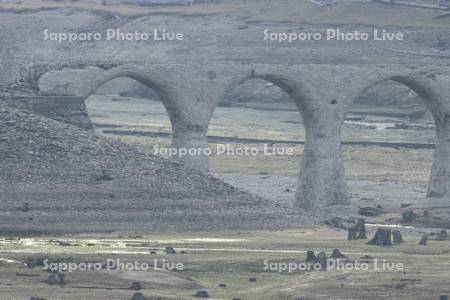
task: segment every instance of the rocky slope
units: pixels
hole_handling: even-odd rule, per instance
[[[80,129],[26,112],[0,106],[0,164],[2,168],[0,175],[0,202],[2,206],[0,213],[0,233],[41,233],[125,231],[150,231],[241,229],[268,229],[308,225],[312,220],[298,211],[278,206],[271,202],[241,191],[211,176],[207,176],[171,161],[141,153],[129,145],[108,139]]]

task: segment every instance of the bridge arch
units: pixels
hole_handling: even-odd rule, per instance
[[[238,76],[227,82],[217,98],[211,113],[211,117],[208,126],[208,132],[212,129],[210,127],[212,118],[220,103],[225,99],[227,95],[238,87],[252,80],[260,80],[277,87],[289,97],[295,105],[296,109],[300,115],[299,115],[303,120],[305,128],[306,129],[306,123],[312,121],[307,121],[308,116],[307,112],[310,107],[309,88],[291,77],[277,74],[277,72],[271,73],[260,73],[253,70],[241,76]],[[298,171],[300,168],[300,173],[304,162],[300,159],[299,159],[295,173],[298,175]],[[297,200],[298,194],[291,199],[292,201],[291,205],[295,205],[295,201]],[[298,176],[297,187],[300,180]],[[273,112],[274,115],[279,112]],[[298,187],[296,192],[298,193]]]
[[[89,84],[87,88],[83,93],[83,97],[85,100],[95,93],[98,89],[107,83],[116,79],[121,78],[128,78],[134,80],[155,91],[159,97],[167,112],[172,126],[176,121],[179,111],[175,100],[170,88],[166,87],[168,86],[157,77],[142,72],[130,70],[112,69],[99,78]]]
[[[309,94],[309,89],[305,86],[298,82],[288,77],[280,75],[268,73],[258,73],[252,70],[248,74],[238,77],[225,84],[225,87],[222,92],[217,99],[217,101],[214,106],[214,109],[216,109],[220,102],[224,99],[227,94],[239,86],[251,80],[256,79],[260,79],[270,83],[278,87],[289,96],[297,107],[300,113],[304,118],[303,114],[307,108],[308,104]]]
[[[370,89],[387,82],[392,81],[404,86],[415,92],[420,98],[432,116],[434,121],[436,133],[436,146],[433,153],[431,172],[428,183],[427,197],[435,197],[440,198],[449,197],[450,189],[448,180],[450,180],[450,159],[448,147],[449,137],[448,124],[450,120],[446,111],[444,102],[439,91],[433,86],[428,83],[432,75],[416,74],[409,74],[405,75],[391,75],[375,81],[365,87],[358,92],[356,97],[352,99],[351,104],[345,111],[345,116],[342,120],[341,128],[351,108],[361,96]]]
[[[359,98],[359,97],[370,89],[386,82],[391,81],[398,83],[407,87],[416,93],[421,98],[428,109],[432,113],[433,117],[439,116],[442,112],[444,107],[439,94],[432,87],[428,86],[424,80],[418,76],[396,75],[392,75],[383,78],[372,83],[363,88],[357,93],[357,97],[352,100],[352,106]],[[348,115],[349,109],[346,112]]]

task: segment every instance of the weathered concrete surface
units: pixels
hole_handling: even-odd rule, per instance
[[[167,110],[173,128],[172,145],[178,149],[206,148],[208,145],[206,136],[209,122],[216,108],[226,93],[245,81],[255,78],[263,79],[276,85],[289,94],[304,119],[306,135],[304,157],[301,163],[297,194],[297,206],[309,209],[319,209],[325,206],[339,204],[349,204],[341,146],[341,128],[351,107],[361,94],[374,85],[391,79],[407,86],[421,96],[436,121],[438,139],[434,158],[429,190],[429,196],[450,199],[450,144],[449,140],[450,90],[447,86],[450,81],[450,69],[446,67],[421,67],[397,65],[324,65],[234,64],[173,64],[167,65],[151,64],[149,65],[124,65],[108,70],[92,67],[81,69],[65,68],[48,72],[41,77],[39,83],[41,90],[50,93],[81,97],[85,99],[107,82],[120,77],[129,77],[155,89]],[[203,155],[187,155],[180,159],[185,165],[204,171],[208,169],[207,157]]]
[[[43,93],[37,89],[36,85],[23,82],[19,82],[17,83],[0,85],[0,102],[21,110],[32,111],[49,118],[70,124],[74,124],[81,128],[89,130],[94,129],[88,115],[84,98],[77,96],[73,96],[61,94],[53,94]]]

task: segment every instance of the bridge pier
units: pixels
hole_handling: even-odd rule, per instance
[[[437,136],[436,146],[433,157],[433,161],[431,175],[428,191],[429,204],[433,205],[435,198],[445,198],[447,206],[449,205],[450,191],[450,114],[444,114],[444,115],[435,117]]]
[[[304,156],[301,164],[296,199],[296,203],[299,207],[310,210],[317,210],[332,205],[350,205],[350,199],[347,186],[345,179],[344,162],[342,154],[341,141],[341,137],[342,115],[335,108],[337,104],[333,94],[319,99],[313,96],[305,106],[305,111],[302,112],[305,126],[305,137]]]
[[[203,124],[199,124],[183,122],[178,122],[172,125],[172,140],[171,147],[176,150],[177,154],[173,159],[191,168],[196,169],[204,173],[208,173],[208,158],[207,154],[208,144],[206,131],[208,127]]]

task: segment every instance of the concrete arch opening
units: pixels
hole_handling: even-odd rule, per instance
[[[159,92],[148,82],[134,78],[130,76],[116,76],[102,81],[91,91],[89,96],[85,99],[86,111],[93,125],[94,130],[109,137],[121,139],[126,142],[137,146],[142,150],[148,153],[159,155],[164,157],[164,152],[154,150],[170,147],[172,132],[172,126],[169,113],[168,108],[160,96]]]
[[[401,205],[400,201],[422,205],[427,197],[435,195],[433,191],[433,181],[436,164],[436,154],[435,145],[439,139],[438,121],[441,108],[437,95],[424,83],[411,77],[393,76],[374,83],[367,87],[352,104],[352,108],[346,116],[342,131],[342,138],[344,142],[346,173],[352,193],[352,201],[360,206],[367,206],[380,205],[384,207],[397,208]],[[446,191],[441,191],[439,195],[444,196]]]
[[[301,97],[288,87],[286,81],[270,76],[260,76],[254,75],[232,83],[228,86],[214,111],[208,127],[208,141],[212,154],[209,158],[209,169],[214,175],[239,188],[243,188],[261,196],[294,207],[300,164],[302,158],[305,135],[303,120],[300,112]]]

